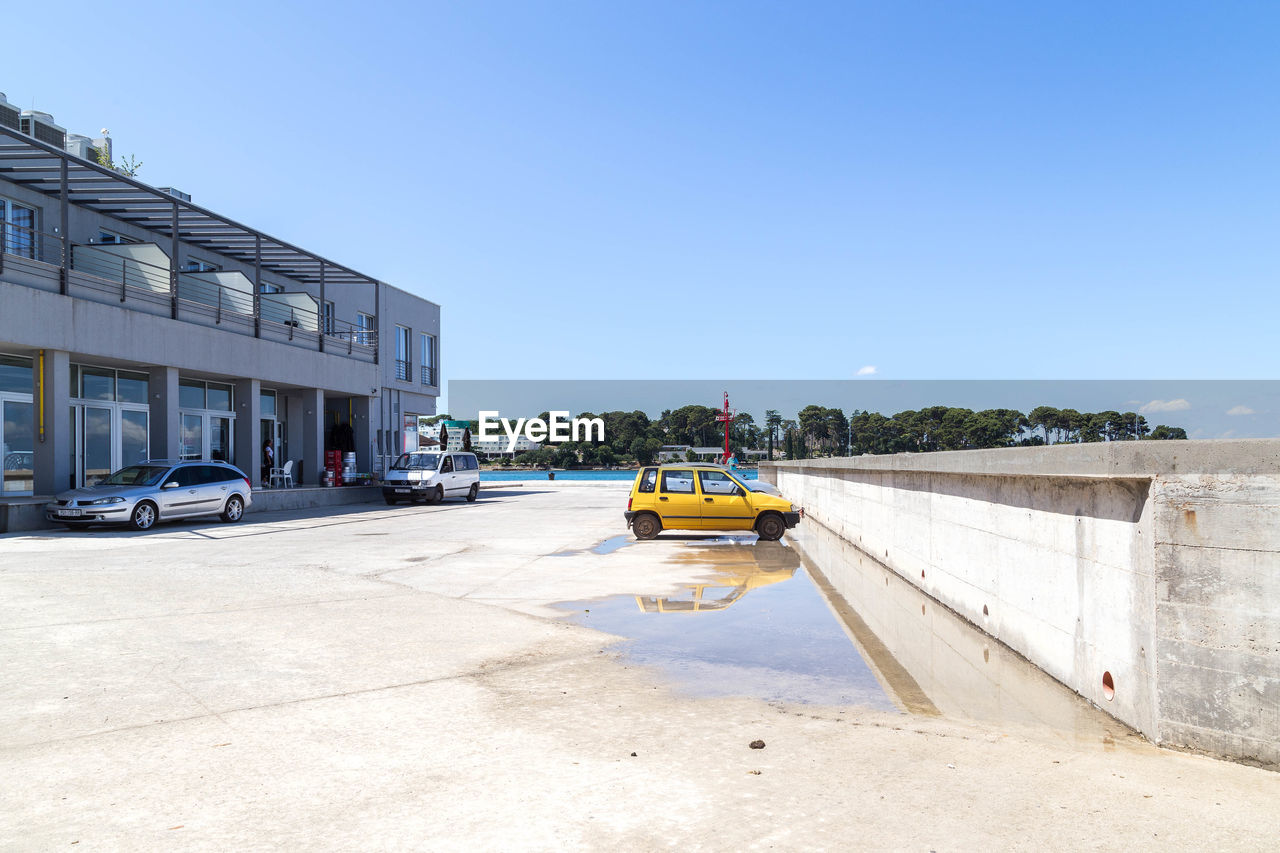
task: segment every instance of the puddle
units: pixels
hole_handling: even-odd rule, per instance
[[[692,574],[713,576],[669,596],[628,595],[562,605],[577,623],[629,638],[624,648],[629,661],[659,668],[681,691],[698,696],[748,696],[765,700],[836,706],[856,705],[891,711],[895,707],[862,657],[841,630],[794,550],[778,542],[757,542],[750,536],[697,539],[677,551],[669,560],[689,565]]]
[[[588,553],[596,555],[607,555],[635,543],[637,540],[630,534],[623,534],[603,540],[587,549],[576,549],[559,551],[548,555],[555,557],[573,556]]]
[[[560,605],[577,623],[628,638],[621,648],[630,662],[657,667],[679,691],[696,696],[748,696],[768,701],[895,710],[1031,730],[1076,743],[1094,743],[1113,750],[1118,742],[1143,743],[1140,735],[1094,707],[1006,647],[940,605],[875,560],[815,523],[780,542],[759,542],[753,535],[689,536],[675,548],[659,551],[669,564],[687,564],[692,582],[670,596],[626,595]],[[616,536],[594,547],[604,555],[635,540]]]

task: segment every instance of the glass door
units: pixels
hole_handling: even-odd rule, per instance
[[[232,433],[231,425],[233,421],[228,417],[209,416],[209,459],[219,461],[232,461],[231,437]]]
[[[3,495],[32,495],[34,482],[34,453],[33,404],[29,397],[4,396],[0,398],[0,446],[2,465]]]
[[[113,470],[113,452],[115,437],[111,408],[85,405],[82,408],[82,425],[79,460],[80,466],[79,482],[86,486],[95,484],[109,475]]]
[[[121,419],[120,467],[143,462],[149,458],[149,413],[145,410],[135,410],[121,409],[120,415]]]
[[[203,427],[204,417],[200,415],[183,414],[181,417],[180,458],[184,460],[198,460],[202,458],[204,445],[203,434]]]

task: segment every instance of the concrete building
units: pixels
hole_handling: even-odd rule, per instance
[[[419,416],[434,414],[439,393],[440,306],[192,203],[190,196],[171,188],[157,188],[86,158],[110,142],[69,135],[46,114],[16,110],[0,95],[0,443],[4,451],[3,496],[45,495],[94,481],[114,469],[145,458],[210,458],[231,460],[259,483],[264,442],[272,440],[278,465],[293,460],[295,481],[315,485],[325,448],[355,451],[360,471],[377,471],[415,439]]]

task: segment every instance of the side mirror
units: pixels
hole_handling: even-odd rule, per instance
[[[741,497],[746,495],[746,491],[740,486],[735,485],[733,495]]]
[[[171,481],[162,485],[162,489],[174,489],[179,487],[178,481]]]

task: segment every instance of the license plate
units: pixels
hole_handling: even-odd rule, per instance
[[[79,517],[83,515],[83,511],[80,509],[60,509],[55,512],[60,517]]]
[[[398,488],[394,491],[399,494],[408,494],[411,490],[407,488]]]

